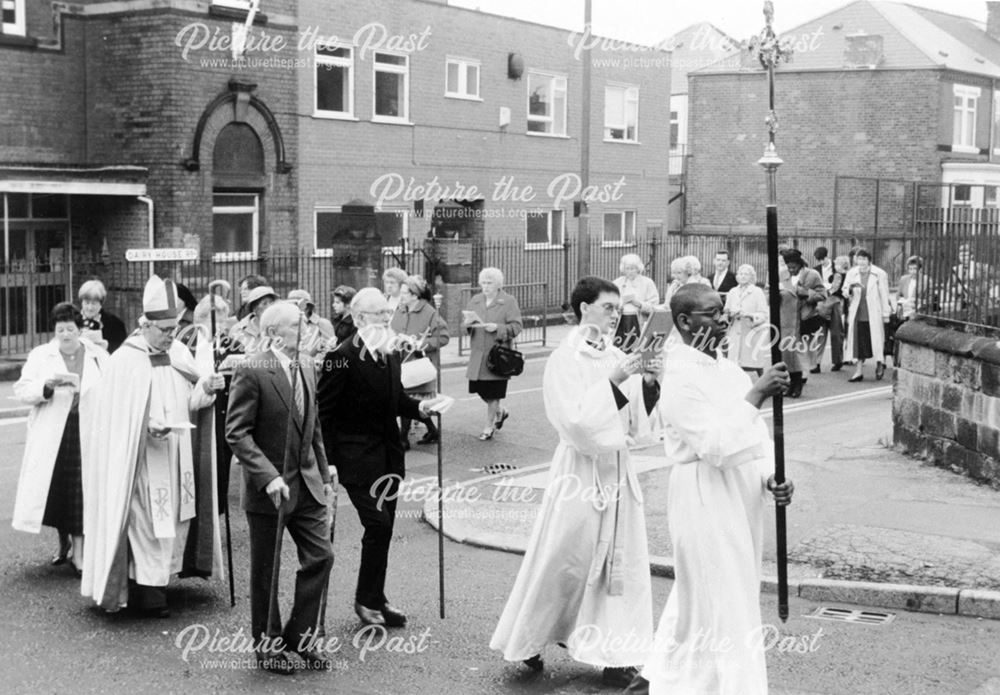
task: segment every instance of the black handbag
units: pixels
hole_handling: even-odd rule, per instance
[[[487,355],[486,365],[488,370],[496,376],[507,378],[519,375],[523,372],[524,364],[523,354],[515,349],[507,347],[500,343],[495,343]]]

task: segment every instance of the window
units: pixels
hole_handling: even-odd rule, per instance
[[[374,121],[408,122],[408,56],[377,52],[374,55]]]
[[[635,231],[636,215],[635,211],[624,211],[620,212],[605,212],[604,217],[602,244],[607,245],[631,245],[635,243]]]
[[[354,220],[342,213],[340,207],[316,208],[314,223],[316,255],[331,255],[338,238],[342,233],[353,231]],[[408,239],[409,208],[398,208],[375,211],[375,230],[380,236],[383,249],[400,249],[400,239]]]
[[[954,85],[953,151],[978,151],[975,145],[976,141],[976,119],[977,105],[981,90],[977,87],[973,87],[962,85]]]
[[[680,131],[679,112],[673,109],[670,113],[670,143],[671,149],[675,151],[679,149],[679,135]]]
[[[321,45],[316,47],[315,100],[315,114],[353,118],[354,107],[353,100],[353,47]]]
[[[529,72],[528,79],[527,132],[531,133],[566,136],[567,77],[540,73]]]
[[[621,85],[608,85],[605,89],[605,115],[604,138],[607,141],[637,142],[638,106],[638,87]]]
[[[972,189],[971,185],[965,184],[958,184],[953,187],[953,195],[952,204],[956,206],[971,206],[971,197]]]
[[[26,34],[25,17],[25,0],[0,0],[0,21],[2,21],[2,26],[0,26],[0,33],[6,34],[23,36]]]
[[[995,154],[1000,154],[1000,90],[994,90],[993,95],[993,112],[992,135],[992,146]]]
[[[987,185],[984,191],[984,204],[988,207],[1000,207],[1000,187],[997,186]]]
[[[213,197],[213,260],[231,260],[254,259],[258,255],[259,209],[259,196],[255,194],[233,193],[216,193]]]
[[[449,97],[480,100],[480,88],[479,84],[480,62],[450,57],[446,59],[446,87],[445,96]]]
[[[526,234],[525,243],[526,247],[545,247],[561,245],[564,239],[565,223],[565,215],[563,210],[551,210],[547,211],[528,211],[526,218]]]

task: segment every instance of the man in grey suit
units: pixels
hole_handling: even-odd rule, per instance
[[[266,670],[286,675],[303,666],[288,651],[296,652],[311,669],[330,669],[333,663],[313,646],[319,626],[322,600],[333,562],[333,551],[330,541],[327,499],[332,496],[336,481],[327,464],[316,406],[316,379],[312,364],[297,360],[296,341],[300,331],[301,312],[296,305],[282,302],[269,306],[261,318],[262,335],[269,338],[270,348],[249,356],[236,372],[231,386],[225,436],[244,471],[243,505],[249,524],[251,555],[251,621],[254,640],[266,635],[268,644],[257,650],[258,665]],[[294,602],[288,622],[282,627],[277,613],[270,624],[268,614],[279,507],[284,511],[284,523],[297,547],[301,565],[296,575]]]

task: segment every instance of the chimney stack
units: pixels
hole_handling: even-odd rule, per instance
[[[987,34],[995,40],[1000,41],[1000,2],[992,1],[987,1]]]

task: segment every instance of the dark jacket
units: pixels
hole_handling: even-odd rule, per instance
[[[294,417],[292,427],[288,427],[289,412],[296,410],[288,377],[278,359],[271,351],[253,354],[237,368],[231,384],[226,422],[226,439],[244,471],[244,509],[251,512],[273,514],[278,513],[264,489],[279,474],[293,490],[296,473],[300,473],[305,486],[319,504],[326,504],[323,485],[331,480],[319,425],[318,410],[316,406],[316,375],[308,360],[301,363],[305,389],[304,396],[305,414],[303,418]]]
[[[492,304],[487,308],[485,295],[481,293],[475,295],[471,298],[467,309],[476,312],[484,323],[497,323],[496,333],[491,333],[482,328],[470,328],[470,353],[466,376],[469,381],[486,380],[500,380],[508,378],[495,375],[489,371],[486,365],[488,354],[496,343],[508,344],[522,331],[522,319],[518,303],[514,297],[501,290]]]
[[[356,335],[340,345],[324,357],[318,388],[318,400],[323,439],[330,464],[335,466],[341,483],[369,487],[383,475],[394,474],[401,478],[405,475],[404,454],[396,417],[420,419],[419,402],[404,394],[400,378],[400,358],[395,353],[381,359],[381,365],[363,345],[360,336]]]
[[[338,344],[345,342],[356,333],[356,327],[353,321],[353,318],[348,309],[339,317],[335,317],[332,321],[334,328],[334,334]]]
[[[727,271],[718,287],[714,287],[714,271],[708,278],[711,284],[713,282],[713,289],[714,289],[723,296],[723,300],[725,300],[725,295],[732,289],[738,285],[737,279],[732,271]]]

